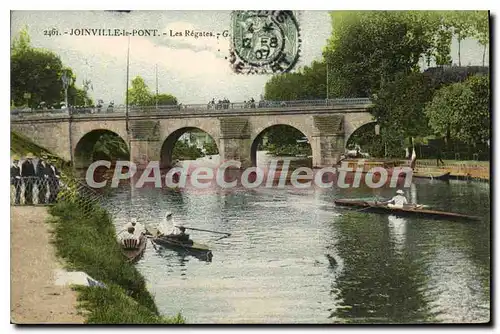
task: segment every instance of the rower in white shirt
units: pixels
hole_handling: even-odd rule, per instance
[[[386,202],[382,202],[382,204],[387,204],[388,207],[395,208],[403,208],[405,204],[406,206],[408,203],[408,201],[404,194],[403,190],[397,190],[396,195],[390,200]]]

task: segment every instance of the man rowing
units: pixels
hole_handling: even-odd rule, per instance
[[[394,197],[388,201],[379,203],[382,204],[387,204],[388,207],[393,208],[403,208],[405,204],[406,206],[408,203],[408,201],[404,194],[403,190],[399,189]]]

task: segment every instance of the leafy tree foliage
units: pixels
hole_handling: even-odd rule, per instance
[[[127,102],[131,105],[142,106],[149,106],[154,105],[154,98],[143,78],[138,76],[132,80],[132,84],[128,92],[128,97],[129,101]]]
[[[486,142],[490,138],[490,134],[489,130],[490,126],[489,81],[489,76],[472,76],[467,81],[453,84],[442,87],[434,96],[433,100],[425,107],[425,112],[429,119],[429,124],[436,133],[473,145]]]
[[[297,100],[318,99],[322,99],[326,98],[326,63],[314,61],[310,66],[306,66],[294,73],[286,73],[274,76],[266,83],[265,90],[265,100],[284,101]]]
[[[473,24],[475,35],[474,37],[477,39],[479,44],[483,46],[482,66],[485,66],[485,60],[486,50],[489,44],[489,13],[486,11],[475,11],[473,19]]]
[[[159,105],[177,105],[177,99],[173,95],[167,94],[159,94],[155,97],[158,104]]]
[[[332,14],[334,32],[325,49],[324,56],[329,65],[331,81],[329,87],[333,97],[369,97],[379,89],[384,82],[392,81],[399,72],[408,73],[417,70],[419,61],[423,55],[432,51],[434,47],[434,37],[439,25],[439,19],[428,12],[372,11],[365,11],[361,12],[347,12],[343,18],[344,12]]]
[[[409,137],[426,136],[430,131],[428,124],[428,120],[424,110],[425,104],[432,99],[433,90],[432,87],[432,82],[428,76],[422,73],[411,73],[407,75],[401,74],[397,76],[395,80],[383,86],[374,100],[374,105],[372,112],[382,128],[391,129],[391,132],[397,133],[404,138]]]
[[[137,106],[152,106],[156,105],[156,101],[158,101],[158,105],[177,105],[177,99],[173,95],[167,94],[160,94],[156,95],[152,93],[142,77],[138,76],[132,80],[132,87],[128,91],[129,104]]]
[[[29,35],[25,27],[13,41],[11,48],[11,99],[15,106],[27,105],[31,108],[37,108],[42,101],[48,106],[55,106],[59,107],[59,103],[64,101],[64,92],[61,78],[65,70],[71,79],[70,85],[68,89],[69,101],[71,105],[74,100],[71,96],[82,99],[88,98],[80,92],[80,94],[74,84],[76,77],[70,68],[64,67],[60,58],[54,53],[46,50],[33,48],[30,43]]]
[[[204,144],[203,146],[205,150],[205,154],[208,155],[214,155],[219,154],[217,146],[214,140],[205,143]]]
[[[198,147],[194,145],[190,145],[186,142],[182,140],[178,140],[175,144],[172,154],[172,159],[177,160],[175,159],[182,160],[194,160],[203,157],[203,152]]]
[[[301,139],[305,136],[302,132],[295,128],[287,125],[277,125],[268,129],[266,132],[268,140],[268,144],[279,145],[292,145],[297,143],[297,140]]]
[[[116,134],[112,133],[103,133],[100,137],[96,142],[92,149],[92,157],[93,161],[102,160],[123,160],[129,158],[129,151],[126,144],[121,137]]]

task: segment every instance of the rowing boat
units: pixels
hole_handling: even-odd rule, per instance
[[[195,242],[191,240],[180,240],[166,236],[159,236],[151,238],[155,244],[171,249],[178,251],[185,252],[198,258],[205,261],[211,262],[213,255],[210,249],[205,245]]]
[[[147,242],[147,238],[143,235],[138,239],[126,239],[122,241],[122,250],[123,254],[127,257],[128,261],[132,263],[138,261],[143,254],[146,248]]]
[[[435,171],[429,172],[422,171],[420,172],[413,172],[412,177],[415,178],[421,178],[439,180],[448,181],[450,178],[450,172],[433,172]]]
[[[371,202],[343,199],[338,199],[333,202],[338,206],[355,207],[362,208],[363,211],[386,214],[393,214],[397,216],[414,216],[435,219],[465,220],[480,220],[479,217],[455,213],[424,209],[420,207],[406,206],[402,208],[397,208],[389,207],[386,205]]]

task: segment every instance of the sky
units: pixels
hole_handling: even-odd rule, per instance
[[[159,92],[173,94],[182,104],[195,103],[205,104],[213,98],[218,99],[228,98],[232,102],[241,102],[253,98],[257,101],[264,92],[264,86],[270,75],[247,75],[237,74],[232,71],[227,60],[229,45],[229,37],[172,37],[168,35],[170,30],[179,31],[191,30],[221,33],[225,30],[230,30],[230,11],[133,11],[129,13],[121,13],[102,11],[11,11],[11,38],[15,37],[23,27],[27,26],[33,46],[50,50],[59,55],[64,65],[72,68],[77,77],[76,85],[81,87],[84,79],[92,80],[93,90],[88,92],[94,100],[102,99],[106,104],[113,100],[116,105],[125,104],[126,79],[127,37],[83,36],[46,36],[43,31],[55,28],[60,32],[78,28],[157,29],[161,32],[167,32],[167,36],[155,37],[142,37],[136,36],[130,38],[130,80],[139,75],[144,78],[147,85],[154,92],[156,85],[156,65],[158,69],[158,82]],[[299,63],[296,68],[304,66],[322,58],[322,51],[331,33],[331,22],[327,11],[300,11],[298,15],[302,43]],[[482,49],[475,40],[462,41],[462,65],[482,65]],[[457,43],[454,39],[452,46],[452,55],[454,62],[458,64]]]

